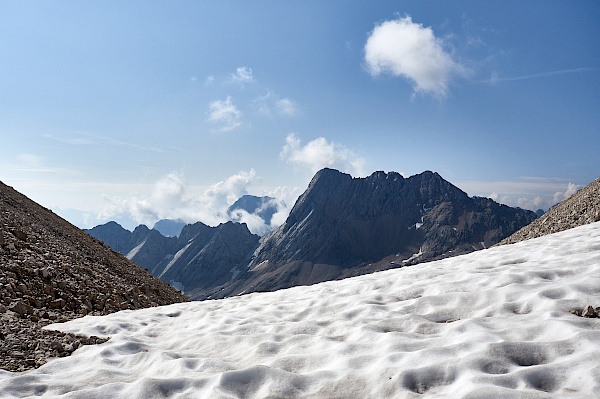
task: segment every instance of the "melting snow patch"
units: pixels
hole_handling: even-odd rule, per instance
[[[419,257],[423,254],[422,252],[422,248],[420,248],[418,253],[413,254],[412,256],[407,259],[402,261],[403,263],[407,263]]]
[[[142,242],[130,251],[126,256],[126,258],[131,260],[139,251],[144,245],[146,242],[146,240],[145,240]]]
[[[192,242],[190,242],[187,244],[175,254],[171,260],[165,267],[161,274],[160,273],[159,278],[163,276],[173,265],[185,252],[192,244]]]

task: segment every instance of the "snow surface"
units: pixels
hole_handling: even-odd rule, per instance
[[[590,304],[600,307],[600,222],[529,241],[484,250],[454,258],[337,281],[267,293],[259,293],[222,300],[196,302],[83,318],[49,327],[63,331],[112,337],[107,343],[80,348],[70,357],[53,360],[38,369],[21,373],[0,372],[0,398],[35,396],[73,398],[384,398],[600,398],[600,319],[585,319],[569,313]]]
[[[142,247],[145,245],[146,241],[145,239],[144,241],[139,244],[129,252],[126,256],[126,258],[131,260],[134,256],[135,257]]]

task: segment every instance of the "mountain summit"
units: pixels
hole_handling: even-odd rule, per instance
[[[470,197],[436,173],[428,171],[408,178],[394,172],[387,173],[379,171],[366,178],[356,178],[332,169],[323,169],[316,174],[306,190],[297,201],[285,223],[262,240],[247,268],[236,270],[237,278],[225,285],[195,297],[220,297],[255,291],[269,291],[297,285],[304,285],[418,263],[466,253],[491,246],[534,220],[537,216],[532,212],[499,204],[488,198]]]

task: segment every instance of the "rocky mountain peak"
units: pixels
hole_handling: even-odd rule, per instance
[[[262,240],[248,267],[248,272],[226,287],[221,287],[221,295],[232,295],[253,290],[269,290],[301,284],[307,284],[426,261],[468,252],[490,246],[536,218],[534,213],[520,209],[504,207],[489,199],[483,200],[472,198],[434,172],[428,171],[406,178],[398,173],[378,171],[364,178],[356,178],[333,169],[324,169],[317,172],[305,192],[300,196],[283,225]]]

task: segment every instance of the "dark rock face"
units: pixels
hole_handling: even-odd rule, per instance
[[[98,239],[105,236],[107,245],[118,245],[127,258],[151,272],[155,276],[188,292],[198,289],[208,289],[225,283],[233,277],[235,269],[248,263],[250,255],[258,245],[259,237],[251,233],[245,224],[228,222],[215,227],[211,227],[199,222],[185,226],[178,237],[165,237],[155,230],[140,224],[133,232],[126,231],[113,221],[104,225],[95,227],[87,232]],[[110,236],[110,230],[118,234],[118,240]],[[123,236],[122,230],[129,234]]]
[[[324,169],[316,174],[305,193],[299,198],[285,223],[263,240],[246,269],[233,281],[215,290],[195,293],[195,298],[228,296],[246,292],[277,289],[335,279],[462,254],[493,245],[536,218],[533,212],[501,205],[488,198],[473,198],[440,177],[437,173],[426,172],[406,179],[397,173],[376,172],[366,178],[355,178],[331,169]]]
[[[127,230],[117,223],[112,221],[102,225],[97,226],[90,230],[84,230],[89,234],[108,245],[114,250],[121,253],[126,254],[131,246],[131,232]]]
[[[0,182],[0,368],[15,371],[21,371],[41,365],[50,357],[67,355],[81,344],[94,343],[98,340],[41,330],[40,327],[53,322],[68,320],[88,314],[100,315],[126,309],[137,309],[185,301],[189,299],[124,257],[48,210]],[[120,245],[122,237],[116,237],[116,245]]]
[[[247,265],[253,250],[258,246],[259,237],[251,233],[244,224],[228,222],[210,230],[209,235],[202,231],[198,236],[198,240],[194,239],[184,246],[166,266],[159,276],[163,281],[176,281],[182,283],[189,295],[193,297],[193,293],[225,284],[235,276],[235,269]]]

